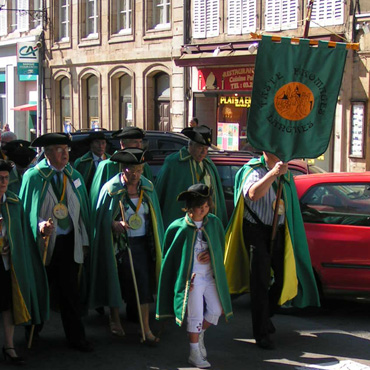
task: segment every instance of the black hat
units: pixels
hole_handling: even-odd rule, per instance
[[[13,167],[14,167],[14,163],[10,161],[6,160],[0,159],[0,171],[4,171],[11,172]]]
[[[29,148],[31,142],[23,140],[14,140],[7,143],[4,147],[7,153],[8,158],[12,161],[17,165],[24,168],[30,164],[37,154],[35,150]]]
[[[107,142],[107,139],[103,131],[94,131],[90,133],[86,139],[86,142],[89,143],[90,143],[95,140],[106,140]]]
[[[212,132],[211,130],[208,126],[202,125],[194,127],[188,127],[182,130],[181,132],[191,140],[199,144],[210,146],[211,146],[212,142]]]
[[[65,133],[49,133],[42,135],[35,139],[31,144],[32,147],[44,147],[52,145],[66,145],[70,146],[71,142],[70,135]]]
[[[111,156],[110,160],[117,162],[123,163],[129,165],[136,165],[144,163],[147,159],[145,157],[146,153],[145,151],[139,148],[125,148],[127,149],[123,149],[116,152]]]
[[[126,139],[143,139],[145,136],[145,131],[137,127],[126,127],[124,128],[119,130],[113,133],[112,136],[113,138]]]
[[[177,198],[178,201],[185,201],[189,199],[190,198],[207,198],[211,196],[212,194],[212,189],[207,186],[207,185],[198,183],[200,184],[195,184],[190,186],[187,191],[185,191],[179,194]]]

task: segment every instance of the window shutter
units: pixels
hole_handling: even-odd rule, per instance
[[[214,37],[219,35],[219,0],[207,0],[206,5],[206,36],[209,37]]]
[[[312,16],[311,18],[313,22],[309,25],[313,27],[326,26],[339,25],[344,23],[344,0],[315,0],[312,11]]]
[[[193,38],[205,38],[206,36],[206,0],[194,0],[193,3],[193,21],[192,34]]]
[[[0,11],[0,36],[8,35],[7,34],[7,16],[8,12],[4,9]]]
[[[242,12],[241,10],[242,18],[242,33],[244,34],[257,31],[256,30],[256,0],[242,0]]]
[[[18,31],[22,32],[30,30],[29,29],[29,13],[19,12],[17,14],[17,27]],[[29,4],[28,0],[18,0],[18,5],[17,9],[24,10],[29,10]]]
[[[265,30],[268,31],[279,31],[280,29],[280,24],[281,4],[281,0],[266,0],[265,5]]]
[[[242,30],[241,18],[242,10],[241,8],[242,4],[242,0],[229,0],[228,3],[228,34],[231,35],[237,34],[241,34]]]
[[[297,0],[282,0],[282,6],[281,4],[282,9],[281,14],[281,28],[282,30],[287,29],[293,29],[297,28],[298,15],[297,13],[298,5]]]

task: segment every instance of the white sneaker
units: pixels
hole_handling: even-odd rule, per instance
[[[203,357],[203,358],[207,359],[207,351],[205,347],[204,340],[205,329],[204,331],[203,329],[199,335],[199,346],[201,354]]]
[[[195,349],[191,349],[189,359],[188,357],[188,362],[198,368],[202,369],[211,367],[211,365],[201,354],[199,347]]]

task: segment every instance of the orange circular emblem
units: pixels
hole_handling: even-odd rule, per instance
[[[311,90],[305,85],[301,83],[297,82],[291,82],[281,87],[276,93],[274,99],[274,103],[276,111],[278,112],[280,116],[288,120],[295,121],[301,120],[308,116],[313,108],[314,104],[314,96]]]

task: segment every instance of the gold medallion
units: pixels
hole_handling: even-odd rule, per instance
[[[278,211],[278,215],[284,215],[285,213],[285,208],[284,201],[281,199],[280,199]],[[275,210],[276,202],[276,201],[275,199],[272,206],[273,210]]]
[[[142,218],[137,214],[136,213],[132,215],[131,215],[128,221],[129,226],[134,230],[136,230],[140,228],[142,226],[143,222]]]
[[[68,209],[64,204],[60,203],[59,203],[55,205],[53,209],[53,213],[56,218],[60,220],[66,218],[68,215]]]

